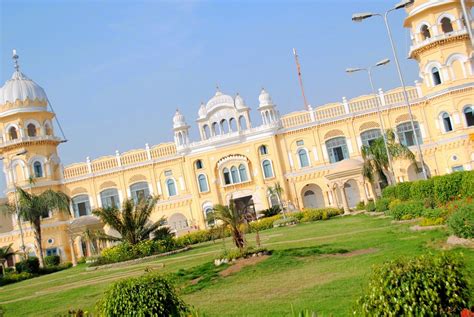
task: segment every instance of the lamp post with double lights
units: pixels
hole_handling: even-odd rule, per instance
[[[366,12],[368,13],[359,13],[353,14],[352,19],[355,22],[361,22],[366,19],[374,16],[378,16],[383,18],[387,31],[388,37],[390,42],[393,55],[396,67],[401,85],[402,85],[404,101],[408,108],[409,117],[411,126],[414,136],[414,140],[416,144],[419,155],[423,176],[426,180],[428,177],[424,162],[423,155],[421,147],[417,133],[416,133],[411,106],[406,88],[405,82],[402,73],[399,62],[395,45],[393,39],[391,29],[388,22],[388,14],[393,11],[400,9],[405,8],[413,4],[415,0],[404,0],[391,9],[387,11],[383,14]]]
[[[14,193],[15,197],[14,196],[15,208],[15,212],[17,217],[17,221],[19,228],[21,239],[21,247],[23,257],[26,258],[26,251],[24,239],[24,235],[20,217],[19,208],[19,206],[17,194],[17,188],[15,178],[13,178]],[[10,160],[13,157],[23,155],[27,153],[27,150],[23,150],[10,156]],[[4,161],[5,157],[0,157],[0,161]]]
[[[378,96],[373,83],[372,73],[372,69],[376,67],[382,66],[387,64],[391,61],[388,59],[383,59],[375,64],[375,65],[364,68],[347,68],[346,71],[348,73],[352,73],[362,71],[366,71],[368,75],[369,80],[372,92],[376,101],[376,105],[379,121],[381,127],[384,144],[388,161],[391,181],[396,184],[396,180],[392,163],[392,159],[389,151],[388,144],[385,131],[386,132],[381,112],[380,108],[381,106],[380,96]]]

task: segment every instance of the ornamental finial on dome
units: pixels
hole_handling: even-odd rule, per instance
[[[174,128],[178,128],[184,126],[186,126],[185,118],[183,114],[178,110],[180,109],[176,109],[175,116],[174,114],[173,121],[173,126]]]
[[[235,107],[238,109],[245,109],[248,107],[245,104],[244,100],[243,99],[240,95],[241,94],[237,93],[235,99]]]
[[[13,52],[12,58],[14,61],[14,67],[17,72],[19,71],[20,67],[18,62],[19,56],[17,53],[16,49],[13,49],[13,50],[12,54]]]

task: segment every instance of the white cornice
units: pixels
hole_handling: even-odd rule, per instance
[[[42,106],[36,106],[34,107],[16,108],[1,112],[0,113],[0,117],[4,117],[19,113],[38,112],[47,112],[54,115],[54,114],[48,111],[47,111],[46,107]]]

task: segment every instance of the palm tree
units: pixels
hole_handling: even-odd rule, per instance
[[[163,224],[164,220],[163,218],[155,222],[150,222],[150,216],[156,204],[158,197],[149,197],[145,199],[142,199],[136,204],[133,199],[126,200],[123,204],[121,210],[112,207],[95,209],[92,213],[99,217],[103,223],[108,225],[117,231],[120,235],[119,237],[111,235],[103,234],[101,238],[111,241],[122,241],[134,245],[144,240],[149,240],[151,235],[158,231]]]
[[[2,270],[0,273],[3,273],[3,270],[4,264],[8,259],[11,256],[15,255],[16,253],[12,248],[13,243],[12,243],[7,246],[3,247],[0,247],[0,268],[2,268]]]
[[[241,213],[237,210],[234,199],[230,199],[228,207],[220,204],[214,206],[213,213],[214,219],[222,221],[226,225],[230,227],[230,228],[234,243],[238,249],[242,252],[245,246],[244,232],[241,229],[241,225],[245,223],[245,217],[244,213]]]
[[[364,163],[362,169],[362,174],[371,184],[373,189],[376,178],[386,182],[390,185],[393,184],[389,169],[389,160],[385,146],[383,137],[379,137],[371,142],[369,146],[363,145],[361,148],[361,152]],[[386,132],[387,146],[389,154],[392,159],[407,159],[416,163],[415,156],[408,147],[397,142],[393,130],[387,130]]]
[[[282,202],[282,194],[284,193],[284,189],[283,188],[280,184],[281,183],[277,182],[272,186],[267,187],[267,190],[269,197],[276,196],[279,204],[282,210],[283,216],[285,219],[286,217],[285,210],[283,205]]]
[[[39,254],[38,256],[41,268],[44,266],[44,260],[42,242],[41,219],[47,216],[51,210],[55,209],[60,212],[69,213],[69,204],[70,200],[68,196],[61,192],[57,192],[49,189],[38,195],[26,192],[21,188],[17,186],[17,191],[19,196],[18,207],[18,215],[21,220],[30,222],[31,226],[33,230],[37,249]]]

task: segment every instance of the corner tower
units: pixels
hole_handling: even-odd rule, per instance
[[[473,21],[470,16],[464,16],[460,0],[416,0],[414,4],[407,8],[408,15],[403,26],[410,28],[412,42],[409,53],[409,57],[416,60],[419,64],[419,74],[423,81],[423,95],[434,93],[453,86],[457,86],[473,81],[474,75],[473,51],[467,27],[467,21]],[[472,7],[472,1],[464,1],[469,15]]]
[[[20,71],[16,50],[13,50],[14,69],[12,77],[0,89],[0,127],[1,131],[0,140],[0,155],[3,161],[4,171],[6,179],[6,194],[10,196],[16,186],[29,188],[34,192],[40,192],[47,188],[58,189],[62,175],[62,171],[57,151],[58,144],[61,143],[61,139],[55,136],[52,121],[55,116],[53,112],[48,111],[48,99],[44,89]]]

